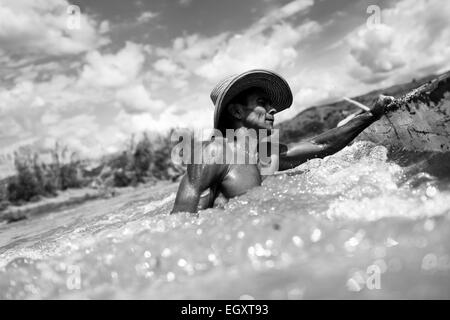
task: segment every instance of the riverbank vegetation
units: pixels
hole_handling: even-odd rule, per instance
[[[17,206],[32,202],[37,202],[44,198],[56,197],[58,192],[70,189],[93,188],[103,191],[110,189],[132,186],[136,186],[143,183],[154,183],[160,180],[177,180],[184,172],[184,168],[171,163],[170,153],[172,149],[172,144],[170,139],[172,131],[167,134],[151,136],[147,133],[143,133],[137,137],[133,134],[119,152],[103,156],[99,159],[81,159],[76,152],[58,143],[50,150],[35,150],[30,147],[22,147],[14,153],[15,174],[5,179],[0,182],[0,211],[4,210],[11,205]]]

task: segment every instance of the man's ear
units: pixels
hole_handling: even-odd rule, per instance
[[[230,115],[237,119],[242,120],[244,116],[243,107],[242,105],[238,104],[230,104],[228,107],[228,111]]]

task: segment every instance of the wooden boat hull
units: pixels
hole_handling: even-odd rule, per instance
[[[390,149],[418,152],[422,152],[443,153],[450,152],[450,72],[449,72],[409,93],[403,97],[397,100],[395,107],[379,120],[364,131],[358,138],[358,140],[368,140],[385,146]]]

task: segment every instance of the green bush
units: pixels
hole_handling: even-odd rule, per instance
[[[25,201],[34,201],[38,199],[42,196],[56,196],[58,190],[65,190],[69,188],[80,188],[83,184],[83,180],[79,173],[81,172],[80,165],[80,161],[76,159],[76,154],[72,153],[68,159],[66,157],[68,150],[66,147],[61,149],[57,143],[52,151],[51,149],[52,161],[50,164],[41,163],[38,153],[28,148],[20,148],[14,155],[16,174],[8,183],[7,188],[7,199],[14,203],[19,203]]]
[[[144,132],[136,144],[134,134],[129,139],[121,152],[115,155],[109,155],[102,158],[100,164],[97,168],[89,168],[78,158],[76,153],[72,152],[66,147],[56,143],[53,149],[44,151],[52,158],[47,163],[40,161],[39,154],[30,148],[21,148],[14,154],[16,175],[7,182],[0,193],[0,200],[18,203],[37,200],[42,196],[48,197],[57,195],[57,191],[73,188],[79,188],[89,184],[95,180],[98,186],[119,187],[134,186],[140,183],[145,183],[155,179],[166,180],[175,180],[185,172],[181,166],[174,165],[171,160],[171,151],[174,144],[170,141],[172,131],[167,134],[150,136]],[[93,171],[96,174],[90,175]]]
[[[17,153],[15,153],[15,168],[17,172],[16,176],[8,185],[8,200],[12,202],[29,201],[34,197],[42,194],[42,191],[40,187],[39,183],[27,157],[22,157]]]
[[[148,172],[150,168],[152,161],[152,145],[146,133],[144,133],[142,138],[137,144],[133,153],[133,166],[137,182],[145,182],[144,178],[148,176]]]
[[[157,179],[166,180],[175,180],[184,173],[184,169],[182,166],[176,165],[172,162],[171,155],[172,148],[175,146],[175,142],[171,142],[171,137],[174,130],[173,129],[166,135],[161,135],[156,138],[152,173]]]
[[[130,185],[133,184],[133,176],[127,175],[127,174],[124,170],[120,169],[118,169],[118,170],[114,172],[114,186],[119,187],[125,187]]]

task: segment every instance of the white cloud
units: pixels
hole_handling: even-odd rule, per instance
[[[145,77],[147,82],[153,89],[158,90],[164,87],[169,88],[185,90],[188,86],[188,79],[191,74],[189,71],[178,64],[171,58],[161,58],[153,63],[153,69],[146,73]]]
[[[120,112],[136,118],[153,119],[151,123],[158,124],[157,118],[166,105],[163,101],[154,98],[148,89],[143,84],[142,71],[145,60],[144,46],[129,42],[117,52],[107,54],[96,51],[89,52],[85,57],[76,73],[70,76],[57,73],[45,81],[23,81],[9,88],[0,88],[0,111],[3,126],[7,132],[16,133],[19,129],[24,137],[35,136],[34,146],[45,146],[52,145],[57,139],[67,145],[73,150],[77,150],[84,156],[100,155],[124,140],[134,127],[125,128],[115,123],[113,127],[102,123],[101,119],[97,118],[99,113],[109,112],[111,120]],[[20,119],[23,124],[21,128],[17,126],[14,119]]]
[[[172,60],[166,59],[158,59],[153,65],[153,66],[155,70],[167,75],[173,75],[177,73],[180,69]]]
[[[179,6],[185,7],[189,6],[192,2],[194,0],[180,0],[177,2],[181,5]]]
[[[35,145],[45,148],[52,148],[57,140],[62,145],[67,146],[71,151],[75,151],[83,157],[95,157],[104,154],[106,147],[113,145],[124,138],[120,132],[114,131],[109,128],[100,128],[100,127],[94,115],[84,114],[64,119],[49,127],[44,132],[44,134],[38,142],[35,142]]]
[[[314,4],[314,0],[298,0],[288,3],[279,9],[275,15],[276,17],[280,19],[284,18],[289,17],[302,11],[310,7]]]
[[[315,22],[311,21],[303,24],[295,28],[289,24],[281,24],[273,26],[270,33],[266,35],[262,33],[257,35],[249,34],[244,34],[240,36],[235,36],[229,39],[208,62],[206,62],[196,70],[196,74],[205,78],[217,80],[227,74],[238,73],[255,68],[262,68],[275,70],[291,66],[295,62],[298,55],[297,45],[304,39],[320,30],[320,26]]]
[[[329,66],[313,68],[305,67],[298,71],[296,75],[288,79],[294,95],[293,105],[288,109],[277,114],[275,118],[277,122],[283,121],[293,117],[305,108],[342,99],[343,96],[350,94],[351,91],[360,89],[360,86],[354,83],[353,79],[346,75],[340,65],[336,66]]]
[[[0,90],[0,114],[5,114],[8,112],[15,110],[18,106],[25,105],[29,106],[34,98],[33,94],[34,92],[34,86],[33,82],[29,81],[25,81],[20,83],[19,83],[13,87],[9,90],[2,88]]]
[[[364,24],[349,35],[345,40],[355,64],[350,71],[352,75],[367,83],[376,83],[386,79],[399,80],[405,80],[411,77],[420,77],[435,72],[439,72],[450,67],[450,1],[422,0],[416,1],[404,0],[396,3],[394,7],[382,11],[381,20],[382,24],[375,28],[369,28]]]
[[[124,111],[120,111],[115,120],[120,132],[127,133],[128,136],[133,133],[137,133],[145,131],[166,132],[172,128],[211,128],[213,109],[211,108],[210,112],[206,113],[204,110],[194,109],[186,109],[181,116],[177,113],[179,110],[178,106],[172,106],[163,110],[157,119],[150,114],[146,113],[137,115],[138,114],[132,114]]]
[[[108,20],[100,23],[90,16],[83,14],[82,34],[65,30],[65,20],[58,16],[58,10],[69,3],[64,0],[7,2],[0,0],[0,17],[0,62],[1,78],[9,84],[0,88],[0,115],[2,120],[4,137],[17,133],[22,140],[33,136],[33,141],[50,143],[58,138],[88,154],[92,154],[91,150],[111,150],[134,133],[144,130],[166,130],[173,127],[208,127],[212,125],[213,107],[208,94],[217,81],[227,75],[255,68],[273,69],[288,79],[294,94],[294,106],[276,116],[278,121],[292,116],[306,107],[362,93],[450,67],[450,33],[449,28],[450,2],[402,0],[382,12],[383,25],[376,30],[368,30],[365,24],[340,39],[342,45],[320,51],[328,46],[315,36],[321,31],[327,37],[329,28],[341,27],[347,22],[336,19],[331,23],[320,25],[303,17],[313,5],[313,0],[293,1],[283,6],[269,11],[266,15],[238,34],[226,31],[208,37],[197,33],[184,35],[174,39],[171,46],[163,48],[153,43],[145,45],[129,42],[117,51],[100,47],[110,29]],[[86,54],[69,57],[60,57],[44,64],[30,63],[31,58],[70,55],[75,52]],[[141,21],[152,19],[152,14],[143,12]],[[22,57],[12,56],[16,52],[23,53]],[[10,16],[14,12],[15,22]]]
[[[304,13],[314,4],[314,0],[294,0],[279,8],[272,10],[264,16],[246,32],[250,35],[257,34],[274,25],[285,19],[290,18],[290,17],[303,12]]]
[[[142,45],[139,45],[131,42],[127,42],[124,48],[115,54],[102,54],[98,51],[94,51],[87,54],[86,59],[87,63],[83,66],[83,70],[81,74],[79,84],[87,86],[95,86],[109,88],[114,88],[126,85],[137,77],[141,71],[145,58]]]
[[[450,3],[436,0],[424,1],[404,0],[396,3],[392,8],[382,10],[382,25],[370,30],[365,23],[341,39],[340,46],[334,46],[327,54],[327,59],[322,58],[311,61],[311,67],[301,67],[296,70],[296,75],[289,79],[294,95],[294,103],[291,108],[277,115],[277,121],[288,119],[307,107],[339,100],[344,96],[353,96],[363,94],[372,90],[390,86],[434,73],[444,72],[450,69],[450,23],[448,19],[450,15]]]
[[[140,14],[137,19],[138,23],[146,23],[148,22],[159,15],[158,13],[153,12],[149,11],[145,11]]]
[[[101,22],[99,28],[99,33],[102,34],[108,33],[110,30],[110,25],[109,21],[105,20]]]
[[[2,138],[18,136],[23,130],[22,126],[14,119],[12,118],[7,118],[2,121],[1,120],[0,131],[0,138]]]
[[[38,57],[52,55],[72,55],[87,51],[107,43],[108,39],[100,36],[97,30],[98,25],[97,22],[87,15],[82,13],[80,16],[80,30],[75,29],[71,31],[67,26],[68,16],[67,9],[70,4],[65,0],[36,1],[28,0],[0,0],[0,46],[4,52],[10,55],[25,55]]]
[[[283,6],[270,11],[241,34],[230,35],[227,31],[208,38],[193,34],[177,38],[173,42],[173,48],[157,50],[159,55],[182,66],[188,73],[192,73],[211,81],[216,81],[229,74],[241,72],[253,68],[281,69],[292,65],[297,57],[299,43],[321,30],[321,26],[315,21],[307,21],[299,25],[294,25],[285,21],[287,19],[295,15],[306,12],[313,4],[314,0],[295,0]],[[169,64],[164,60],[164,65],[155,64],[155,67],[164,68],[168,71]],[[173,62],[170,66],[174,69]]]
[[[275,70],[280,72],[294,67],[301,51],[299,47],[302,42],[321,31],[321,26],[315,21],[305,21],[298,25],[286,21],[290,17],[304,13],[315,3],[311,0],[300,0],[291,2],[284,6],[272,10],[240,34],[233,34],[225,32],[209,37],[204,37],[198,34],[187,35],[174,39],[172,48],[156,48],[155,52],[162,58],[152,64],[158,74],[150,73],[146,76],[156,89],[162,89],[168,85],[172,87],[185,89],[184,93],[195,84],[195,94],[205,98],[200,102],[190,98],[175,102],[172,106],[174,115],[183,120],[187,117],[186,110],[206,110],[202,112],[195,112],[194,123],[187,121],[172,120],[172,123],[182,123],[192,126],[199,123],[204,127],[211,127],[213,107],[209,98],[209,94],[216,81],[229,74],[242,72],[254,68],[262,68]],[[197,79],[193,83],[191,79]]]
[[[61,115],[55,112],[47,111],[42,115],[41,120],[40,118],[42,124],[46,126],[51,125],[58,123],[61,119]]]
[[[219,50],[225,41],[229,34],[227,33],[223,33],[207,38],[206,38],[196,34],[176,38],[173,42],[173,50],[169,54],[181,61],[196,62],[195,61],[209,58],[215,53]]]
[[[141,114],[147,112],[157,116],[161,110],[165,107],[165,103],[160,100],[155,100],[150,97],[150,94],[142,84],[138,84],[132,86],[126,87],[116,92],[116,97],[122,104],[125,110],[129,113],[137,113]]]
[[[102,54],[97,51],[89,53],[86,57],[87,62],[83,67],[78,83],[78,87],[85,88],[107,89],[103,94],[120,107],[123,107],[126,112],[135,113],[142,113],[149,112],[156,116],[166,104],[161,100],[153,99],[147,88],[143,85],[142,72],[145,60],[144,45],[127,42],[124,48],[123,48],[115,54]],[[168,62],[158,64],[161,70],[168,71]],[[116,89],[113,91],[109,90]]]

